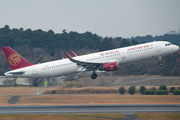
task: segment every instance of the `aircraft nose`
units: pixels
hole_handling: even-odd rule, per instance
[[[179,46],[176,46],[175,50],[178,51],[179,50]]]

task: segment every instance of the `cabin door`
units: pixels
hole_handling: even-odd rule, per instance
[[[156,43],[156,52],[160,52],[161,51],[160,44],[161,43]]]
[[[33,76],[37,76],[38,75],[36,66],[34,66],[33,69]]]

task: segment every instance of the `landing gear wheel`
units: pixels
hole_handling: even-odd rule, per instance
[[[163,62],[159,62],[159,65],[162,66],[163,66]]]
[[[161,62],[162,56],[161,56],[159,57],[158,58],[160,67],[161,66],[163,66],[163,62]]]
[[[95,73],[94,72],[91,76],[92,79],[96,79],[97,78],[97,74]]]

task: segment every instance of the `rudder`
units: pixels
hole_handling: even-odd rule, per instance
[[[10,47],[8,45],[7,47],[3,47],[2,49],[4,53],[11,68],[13,70],[29,66],[34,65],[30,63],[24,58],[20,55],[14,50]]]

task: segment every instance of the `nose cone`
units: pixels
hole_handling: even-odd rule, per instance
[[[175,49],[175,51],[178,51],[179,50],[179,46],[176,46]]]

